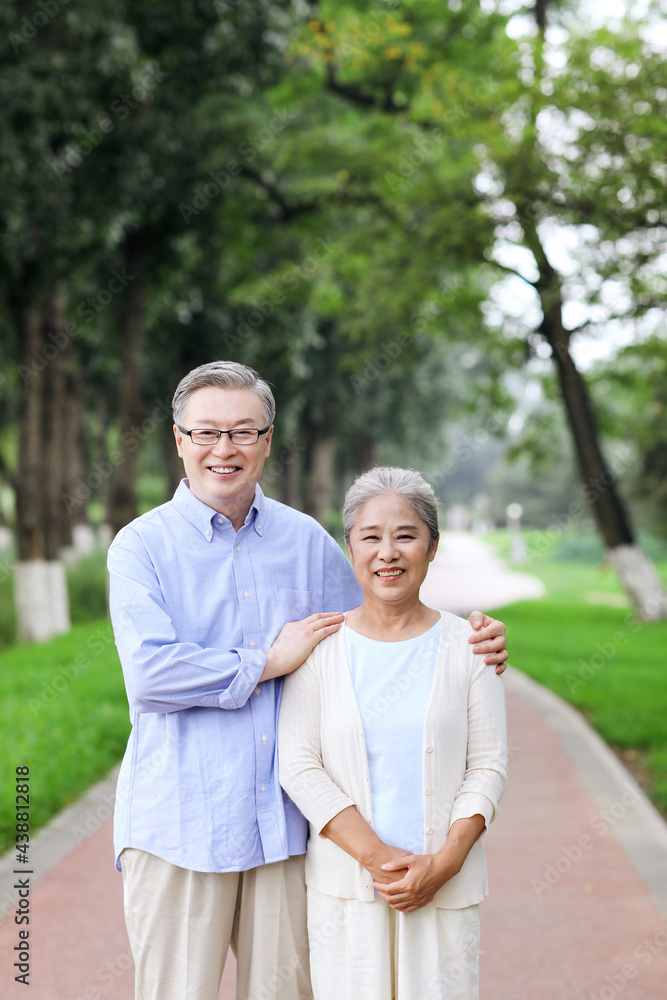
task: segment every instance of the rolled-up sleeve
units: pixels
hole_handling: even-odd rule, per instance
[[[505,702],[503,683],[493,667],[488,666],[480,656],[474,666],[468,693],[468,730],[466,764],[464,779],[455,797],[449,827],[457,820],[479,814],[483,815],[487,828],[493,819],[507,782],[507,744]]]
[[[110,582],[110,609],[115,638],[122,667],[131,711],[142,713],[168,713],[194,707],[234,709],[244,706],[255,688],[265,666],[265,652],[255,649],[225,649],[201,646],[193,642],[180,641],[176,628],[166,606],[155,568],[139,539],[132,544],[124,538],[111,546],[108,555]]]
[[[316,666],[317,649],[298,670],[285,678],[279,721],[279,775],[281,785],[318,834],[330,820],[345,808],[356,805],[336,784],[327,773],[323,765],[321,742],[321,690]]]

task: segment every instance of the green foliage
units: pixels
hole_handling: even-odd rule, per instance
[[[599,364],[594,373],[594,387],[606,433],[617,440],[633,442],[637,455],[637,462],[633,470],[632,496],[656,531],[667,537],[667,339],[662,331],[640,343],[630,345],[619,352],[613,363]]]
[[[562,538],[559,546],[552,556],[554,560],[565,563],[582,563],[598,565],[603,562],[605,555],[604,547],[597,533],[590,531],[586,532],[568,533]]]
[[[524,569],[540,577],[548,588],[545,598],[534,602],[523,602],[500,609],[496,613],[507,625],[511,663],[578,708],[607,742],[621,753],[626,763],[636,768],[640,780],[648,779],[647,793],[667,815],[667,734],[663,723],[667,713],[667,685],[659,651],[667,640],[667,623],[643,624],[636,620],[614,574],[595,565],[558,559],[559,540],[554,541],[551,553],[537,553],[538,532],[528,536],[528,551],[534,553]],[[667,582],[667,562],[657,567]]]
[[[165,11],[152,0],[134,4],[116,0],[104,0],[93,9],[60,7],[46,27],[20,35],[35,11],[23,2],[6,6],[0,14],[0,54],[4,55],[0,86],[0,128],[6,137],[0,173],[5,198],[0,212],[1,324],[11,331],[7,384],[10,407],[0,406],[0,421],[11,421],[17,386],[15,329],[19,313],[34,303],[41,290],[60,280],[68,285],[70,306],[66,336],[72,339],[87,414],[85,436],[89,474],[108,462],[109,428],[117,420],[118,390],[125,362],[120,344],[127,293],[123,290],[108,300],[109,281],[125,262],[128,243],[141,244],[145,279],[135,273],[130,280],[144,283],[144,320],[147,331],[145,400],[148,412],[156,399],[163,401],[185,369],[222,354],[219,335],[232,325],[231,309],[220,324],[218,276],[236,214],[249,222],[259,202],[248,180],[239,181],[241,143],[254,141],[249,125],[259,129],[272,114],[259,90],[275,79],[287,33],[295,16],[291,2],[240,5],[199,0]],[[198,209],[192,204],[200,185],[213,186],[214,196],[199,195]],[[106,499],[108,475],[94,499]],[[235,179],[225,169],[236,156]],[[183,343],[190,323],[193,346]],[[203,297],[210,309],[202,323]]]
[[[665,133],[665,91],[661,60],[645,40],[647,20],[592,30],[584,9],[550,5],[552,28],[543,39],[526,16],[522,35],[511,15],[465,0],[456,11],[436,0],[395,4],[326,0],[314,9],[288,2],[243,4],[197,0],[165,10],[154,0],[103,0],[92,9],[63,6],[49,24],[14,51],[10,38],[30,5],[8,4],[0,14],[0,45],[6,57],[0,77],[0,126],[8,138],[0,169],[4,198],[0,216],[2,367],[0,421],[8,429],[0,448],[9,470],[15,469],[16,299],[33,301],[43,286],[66,280],[84,403],[87,473],[103,466],[118,439],[118,390],[125,364],[120,346],[125,294],[92,313],[130,241],[138,238],[145,252],[143,392],[146,411],[167,400],[183,373],[210,358],[226,357],[254,365],[274,384],[279,413],[274,452],[289,446],[299,457],[290,494],[285,467],[270,483],[275,494],[301,504],[316,446],[327,436],[336,439],[336,488],[376,459],[428,467],[445,494],[472,489],[474,463],[459,462],[457,432],[496,424],[512,406],[507,375],[542,351],[538,299],[549,271],[540,255],[545,232],[574,248],[557,276],[564,305],[595,326],[619,311],[631,321],[664,302],[663,248],[666,175],[659,156]],[[602,431],[611,435],[630,425],[645,468],[641,493],[647,520],[661,513],[664,480],[663,367],[653,365],[650,348],[618,365],[626,385],[604,376],[594,400],[614,404],[602,411]],[[575,485],[553,379],[546,390],[552,404],[534,408],[522,445],[540,471],[526,487],[526,510],[534,524],[566,509]],[[167,420],[143,440],[141,510],[166,498],[178,474]],[[492,481],[497,516],[529,475],[521,469]],[[513,288],[532,286],[535,309],[506,309]],[[99,520],[114,470],[92,493]]]
[[[3,651],[0,678],[0,695],[3,706],[3,730],[5,738],[0,745],[0,768],[5,777],[0,790],[0,852],[9,848],[14,838],[13,777],[17,766],[30,766],[31,828],[35,831],[107,773],[123,754],[130,728],[122,675],[108,620],[99,621],[75,627],[68,635],[37,645],[25,645]]]
[[[106,556],[103,552],[78,559],[67,567],[67,577],[71,619],[73,624],[93,622],[103,618],[108,612]]]

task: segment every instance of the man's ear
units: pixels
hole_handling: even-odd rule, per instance
[[[268,457],[270,453],[271,444],[274,428],[272,424],[266,435],[265,441],[266,441],[265,453],[265,457]]]
[[[173,425],[173,429],[176,442],[177,450],[179,457],[183,458],[183,436],[176,425]]]

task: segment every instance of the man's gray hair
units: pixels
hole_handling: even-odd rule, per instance
[[[258,374],[254,369],[240,363],[229,361],[215,361],[200,366],[192,370],[179,382],[172,400],[173,422],[178,425],[182,423],[183,414],[191,395],[198,389],[212,387],[227,389],[250,389],[258,394],[263,404],[267,426],[273,423],[276,410],[275,401],[270,387]]]
[[[438,538],[438,501],[433,489],[416,470],[388,466],[390,467],[376,467],[358,476],[346,493],[343,511],[343,525],[345,541],[349,543],[350,533],[355,523],[361,508],[369,499],[380,495],[393,494],[405,500],[429,529],[431,543]]]

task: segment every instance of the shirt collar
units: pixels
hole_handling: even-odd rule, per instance
[[[218,512],[201,501],[192,493],[189,487],[189,482],[186,477],[179,484],[174,494],[173,501],[177,508],[193,526],[197,528],[209,542],[212,538],[212,521],[223,516]],[[256,533],[261,537],[263,533],[266,509],[266,500],[261,489],[257,484],[252,505],[244,523],[253,526]],[[229,521],[225,516],[224,520]]]
[[[265,526],[266,508],[266,499],[259,485],[257,483],[254,499],[245,523],[252,524],[257,534],[262,536]]]

